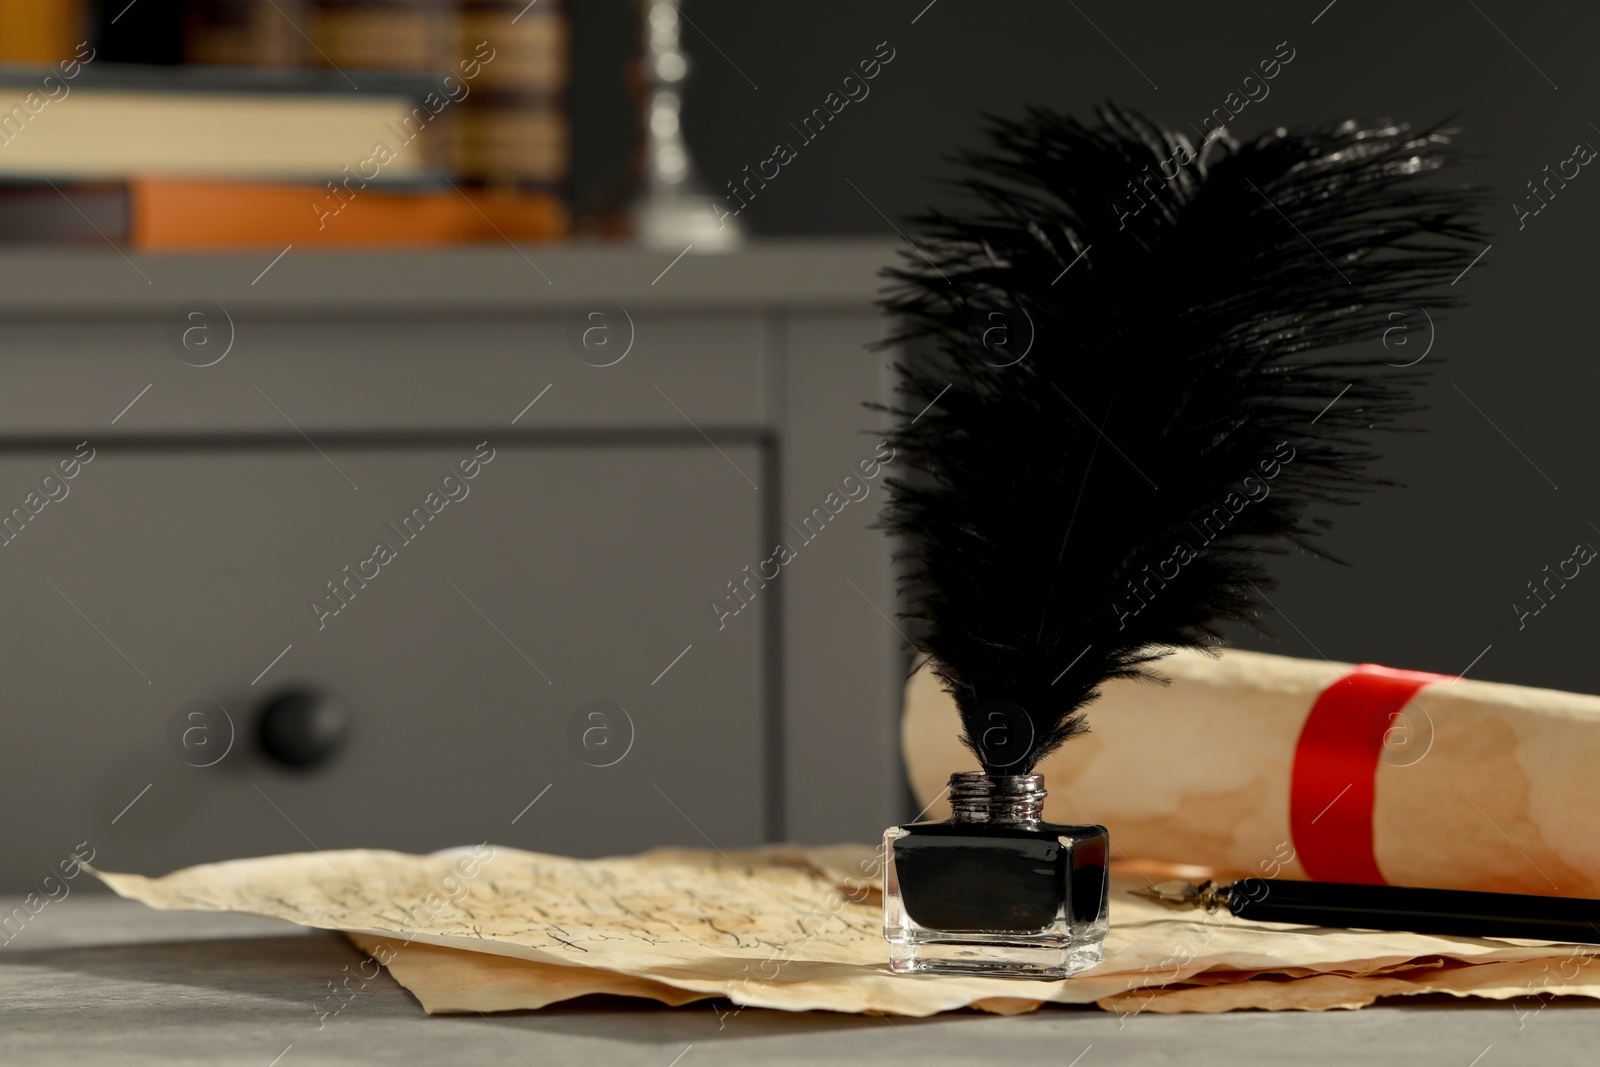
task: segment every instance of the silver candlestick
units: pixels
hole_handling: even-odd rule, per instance
[[[650,84],[645,121],[645,191],[635,210],[639,240],[648,246],[677,249],[691,244],[699,251],[723,251],[737,246],[744,236],[739,225],[697,182],[681,128],[681,87],[689,71],[689,63],[681,48],[679,11],[671,0],[641,0],[645,41],[644,70]]]

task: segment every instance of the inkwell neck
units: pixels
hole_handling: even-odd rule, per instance
[[[1042,816],[1044,800],[1047,792],[1042,774],[992,775],[979,771],[952,773],[949,784],[952,823],[1022,823],[1038,821]]]

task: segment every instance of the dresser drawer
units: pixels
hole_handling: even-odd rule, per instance
[[[483,839],[579,856],[632,851],[672,841],[735,847],[762,839],[769,739],[762,643],[767,602],[759,598],[723,633],[706,601],[763,552],[758,481],[767,452],[755,436],[723,435],[716,451],[691,430],[649,445],[564,447],[539,440],[472,437],[420,447],[312,447],[298,437],[203,450],[101,445],[70,480],[42,480],[74,451],[40,447],[0,454],[0,510],[18,507],[0,551],[8,609],[0,618],[0,671],[5,678],[7,737],[0,749],[0,803],[24,824],[0,862],[0,882],[27,885],[82,840],[107,868],[155,871],[226,857],[314,848],[380,847],[419,851]],[[340,699],[353,716],[346,746],[326,766],[292,772],[261,757],[250,730],[263,698],[291,683]],[[237,733],[226,756],[208,767],[168,746],[169,721],[180,706],[198,699],[224,707]],[[605,721],[614,745],[603,759],[571,740],[598,723],[579,712],[593,700],[612,701],[632,723]],[[441,480],[483,452],[475,477]]]

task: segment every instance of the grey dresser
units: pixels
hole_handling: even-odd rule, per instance
[[[895,741],[903,641],[895,626],[889,547],[874,522],[888,473],[865,401],[885,399],[892,354],[866,349],[886,328],[871,304],[894,249],[884,242],[770,243],[721,257],[608,247],[508,247],[437,253],[234,255],[124,258],[110,249],[0,254],[0,723],[1,891],[33,891],[68,852],[86,843],[100,866],[153,873],[203,861],[270,852],[365,847],[418,851],[483,840],[579,856],[674,844],[728,848],[784,838],[813,842],[869,838],[906,813]],[[301,694],[268,746],[257,735],[263,708],[289,691]]]

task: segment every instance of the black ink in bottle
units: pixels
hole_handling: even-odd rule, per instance
[[[1102,826],[1054,824],[1040,819],[1046,792],[1042,774],[992,775],[981,772],[959,772],[950,779],[951,819],[892,827],[885,832],[884,928],[894,971],[1060,979],[1099,963],[1108,922],[1107,831]]]

